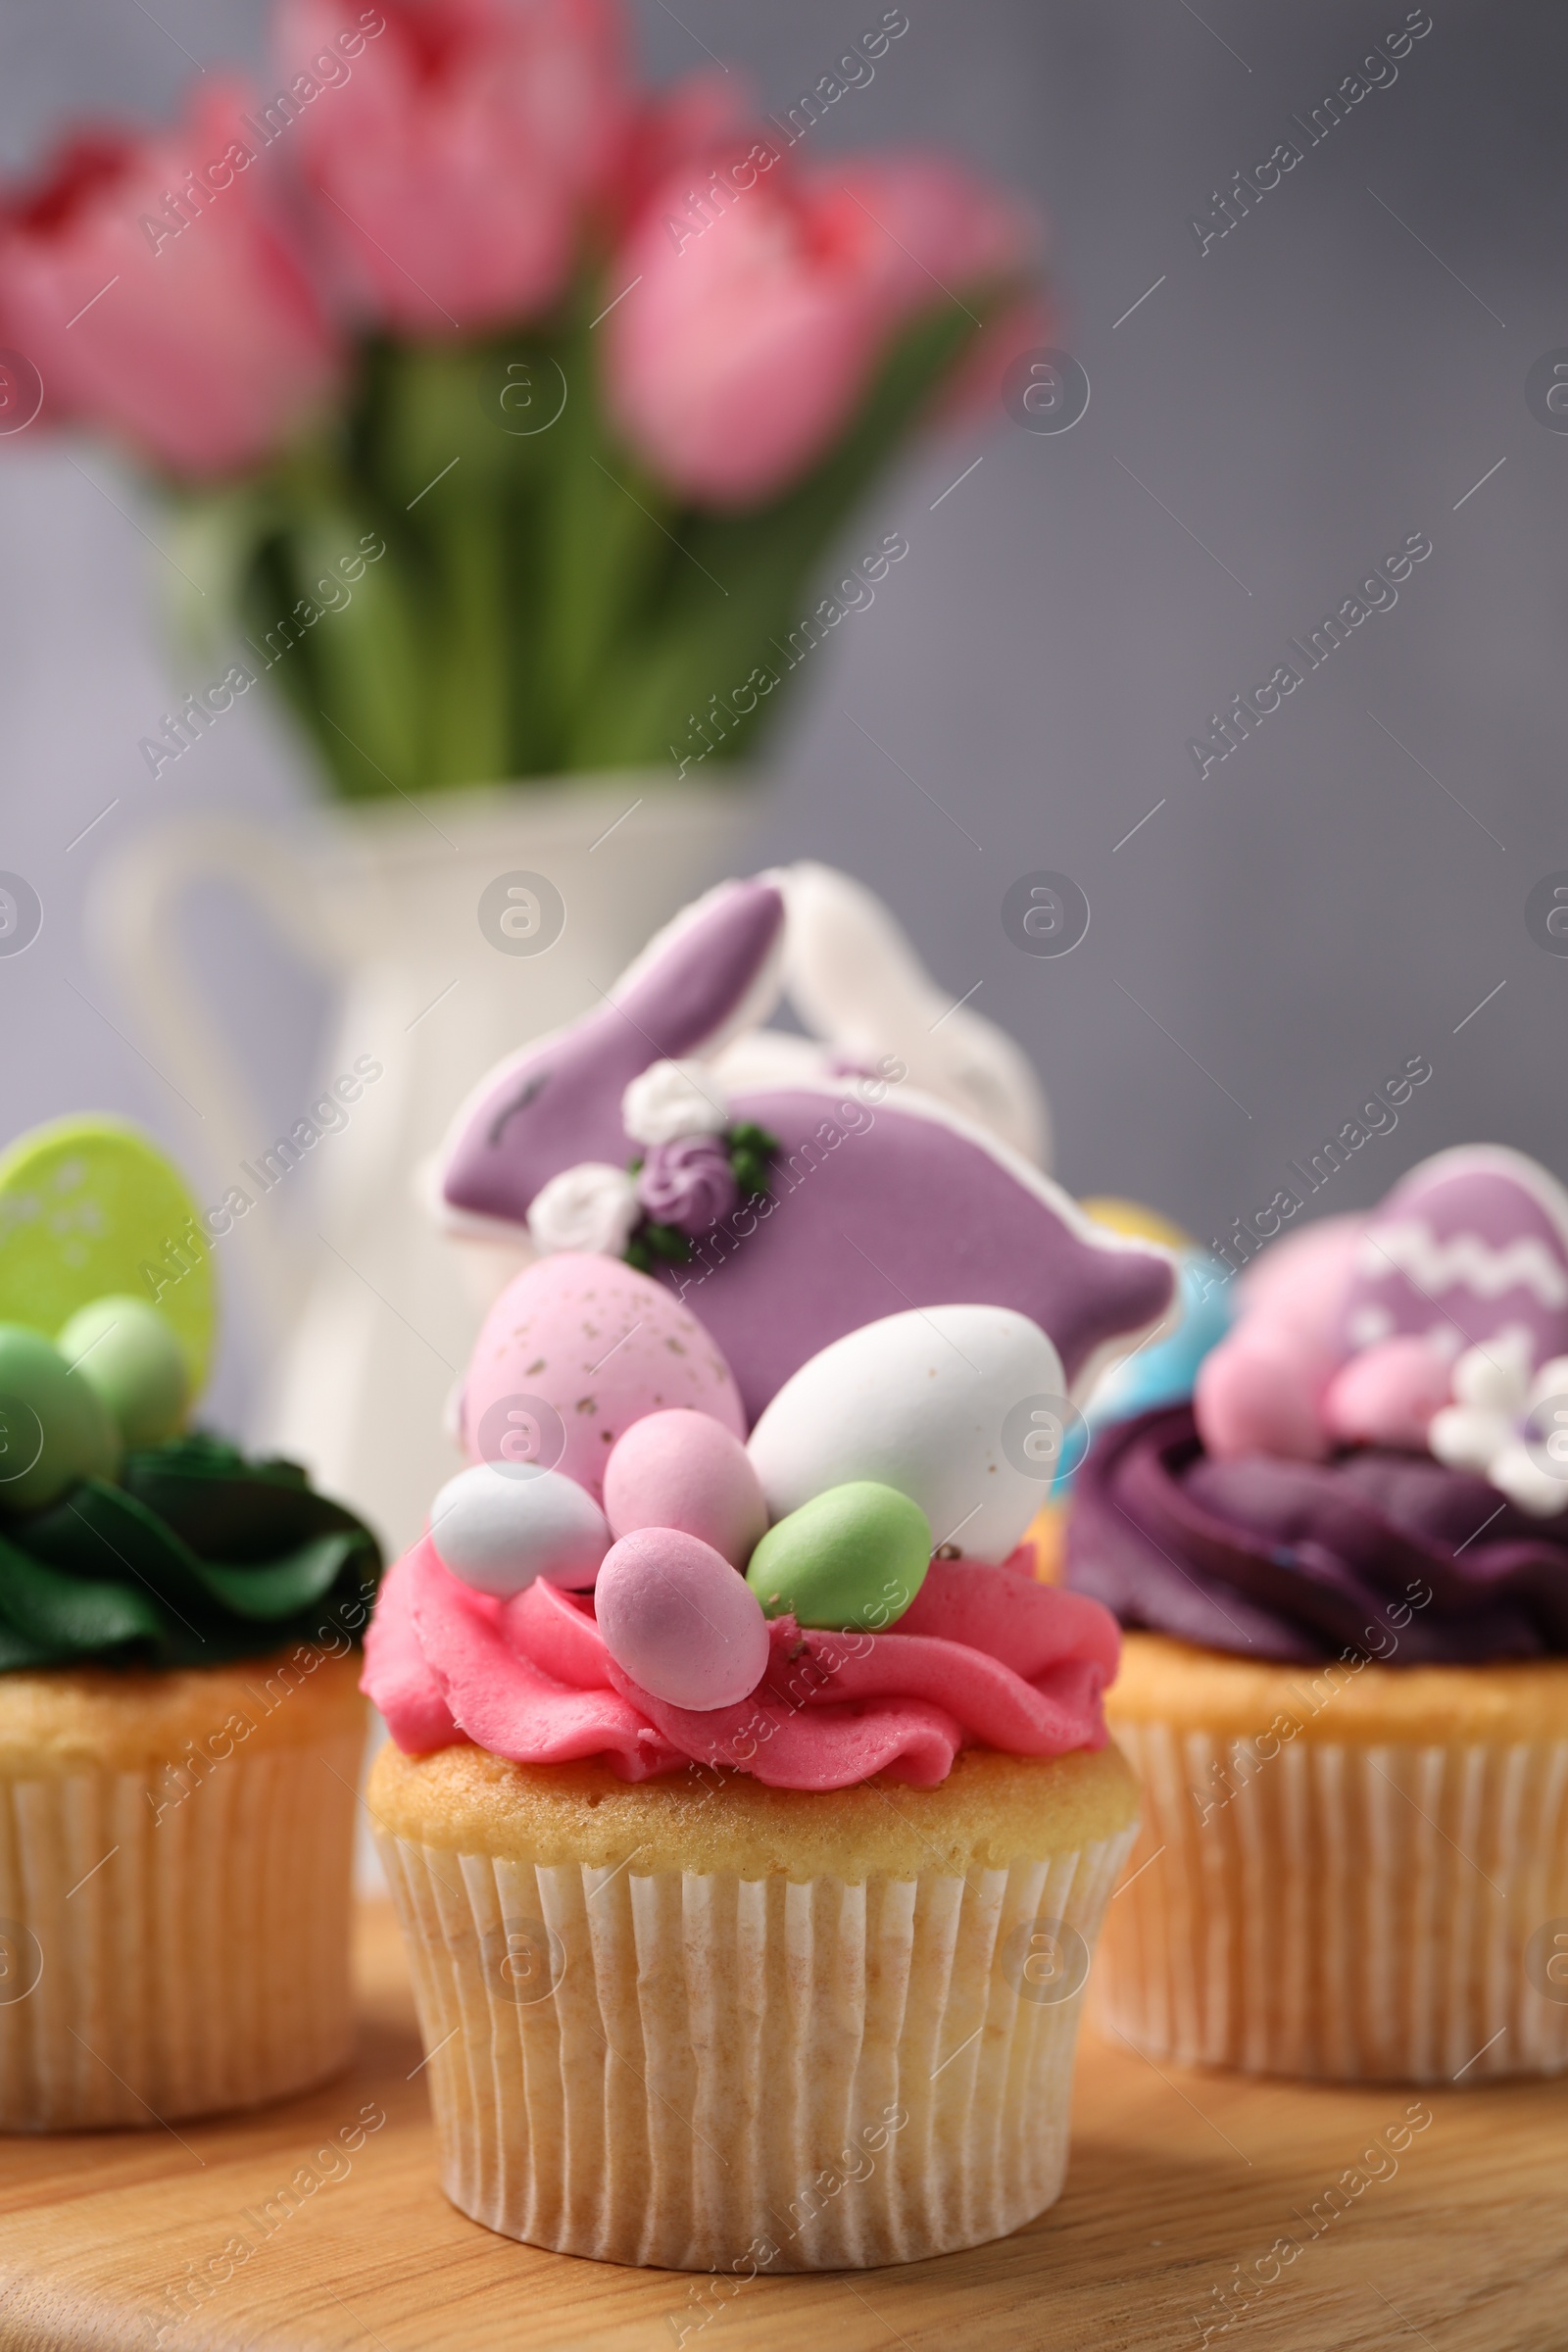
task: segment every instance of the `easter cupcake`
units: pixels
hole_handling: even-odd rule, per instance
[[[1109,1720],[1145,1783],[1145,1839],[1107,1936],[1097,1980],[1109,2023],[1151,2056],[1338,2080],[1473,2081],[1568,2069],[1568,1194],[1521,1154],[1480,1147],[1446,1152],[1412,1171],[1371,1217],[1333,1219],[1274,1247],[1244,1277],[1242,1318],[1200,1369],[1195,1400],[1101,1433],[1079,1477],[1066,1545],[1069,1583],[1112,1608],[1128,1631]]]
[[[348,1957],[351,1844],[365,1724],[354,1650],[380,1571],[369,1532],[283,1461],[254,1461],[186,1424],[212,1343],[212,1285],[206,1241],[180,1181],[145,1138],[114,1121],[80,1117],[32,1132],[0,1158],[0,2130],[40,2131],[165,2122],[271,2098],[326,2077],[346,2060],[351,2039]]]
[[[579,2256],[739,2275],[904,2262],[999,2236],[1040,2213],[1060,2190],[1078,2010],[1096,1936],[1137,1825],[1134,1781],[1105,1735],[1102,1695],[1116,1667],[1115,1621],[1096,1602],[1037,1583],[1022,1539],[1054,1472],[1024,1442],[1067,1413],[1067,1389],[1153,1326],[1172,1289],[1167,1259],[1099,1232],[1028,1162],[936,1096],[901,1096],[871,1034],[851,1070],[786,1037],[731,1040],[776,991],[785,892],[774,882],[728,886],[687,915],[626,977],[612,1008],[510,1064],[460,1119],[446,1162],[446,1194],[471,1231],[523,1220],[540,1258],[512,1281],[481,1331],[461,1400],[467,1467],[433,1500],[429,1535],[389,1573],[367,1642],[366,1686],[391,1727],[368,1794],[414,1969],[446,2193],[492,2230]]]

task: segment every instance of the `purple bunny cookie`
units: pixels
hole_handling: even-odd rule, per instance
[[[847,1332],[906,1307],[963,1302],[1012,1306],[1040,1324],[1054,1341],[1076,1392],[1160,1318],[1173,1296],[1169,1258],[1096,1227],[1032,1164],[959,1114],[905,1086],[903,1064],[891,1059],[871,1078],[804,1077],[726,1098],[707,1063],[727,1042],[766,1017],[777,995],[786,903],[773,882],[757,878],[724,884],[689,908],[635,960],[606,1004],[570,1028],[527,1048],[489,1078],[458,1116],[444,1158],[441,1194],[455,1229],[482,1236],[525,1224],[539,1194],[571,1171],[611,1189],[639,1147],[622,1120],[625,1089],[656,1063],[696,1063],[689,1085],[712,1096],[711,1131],[747,1122],[777,1140],[767,1196],[750,1198],[695,1238],[691,1262],[661,1269],[715,1341],[734,1373],[751,1422],[801,1364]]]

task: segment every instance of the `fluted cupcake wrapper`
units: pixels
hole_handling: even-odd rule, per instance
[[[563,2252],[640,2265],[729,2273],[848,2268],[907,2261],[1002,2236],[1048,2207],[1062,2186],[1075,2039],[1089,1956],[1136,1829],[1105,1841],[996,1870],[851,1883],[529,1865],[377,1836],[411,1954],[447,2193],[458,2207],[497,2231]]]
[[[0,2131],[39,2131],[152,2124],[267,2101],[326,2078],[348,2059],[353,2028],[349,1967],[352,1841],[363,1739],[358,1731],[318,1743],[230,1756],[184,1795],[167,1768],[70,1772],[0,1782]]]
[[[1144,1784],[1145,1828],[1131,1876],[1111,1910],[1095,1978],[1100,2014],[1147,2055],[1255,2072],[1343,2081],[1472,2082],[1510,2075],[1553,2075],[1568,2069],[1568,1740],[1381,1744],[1298,1739],[1262,1762],[1253,1743],[1149,1721],[1117,1723],[1116,1738]]]

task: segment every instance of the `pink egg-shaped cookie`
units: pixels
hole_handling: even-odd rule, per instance
[[[611,1657],[631,1680],[658,1699],[686,1710],[709,1711],[736,1704],[755,1689],[768,1661],[768,1626],[757,1595],[722,1555],[701,1540],[677,1530],[647,1527],[620,1539],[604,1557],[595,1591],[595,1615]]]
[[[743,1570],[769,1523],[761,1486],[745,1447],[731,1432],[709,1414],[682,1407],[650,1414],[633,1424],[612,1448],[604,1478],[604,1508],[612,1536],[617,1539],[644,1528],[664,1527],[695,1537],[718,1552],[735,1568]]]
[[[743,1409],[730,1370],[707,1332],[662,1286],[620,1261],[587,1253],[562,1252],[543,1257],[513,1279],[489,1311],[469,1361],[463,1402],[463,1443],[470,1461],[532,1462],[564,1472],[600,1501],[610,1449],[629,1427],[647,1415],[678,1407],[709,1415],[738,1440],[746,1435]]]

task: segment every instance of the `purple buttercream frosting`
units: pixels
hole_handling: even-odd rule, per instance
[[[1110,1607],[1122,1622],[1260,1661],[1311,1661],[1355,1651],[1398,1664],[1466,1664],[1568,1654],[1568,1517],[1544,1523],[1504,1502],[1486,1481],[1412,1453],[1366,1447],[1316,1465],[1256,1455],[1221,1462],[1205,1454],[1189,1406],[1183,1405],[1100,1430],[1077,1475],[1067,1540],[1067,1583]]]

